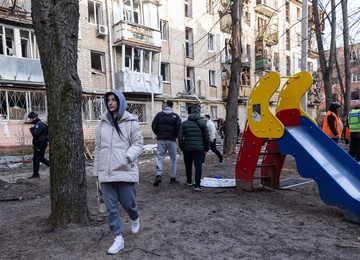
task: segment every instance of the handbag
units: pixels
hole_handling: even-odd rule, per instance
[[[107,209],[106,208],[105,201],[104,203],[103,195],[99,181],[98,180],[96,181],[97,187],[97,194],[98,208],[101,213],[105,213]]]

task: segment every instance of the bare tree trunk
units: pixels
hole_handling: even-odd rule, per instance
[[[331,22],[330,20],[331,28],[331,38],[329,56],[329,60],[328,64],[324,52],[324,46],[322,38],[322,33],[320,29],[320,25],[325,21],[320,21],[319,17],[318,0],[313,0],[313,4],[315,29],[316,36],[319,54],[320,70],[321,68],[322,77],[324,84],[325,96],[326,106],[327,110],[333,101],[332,90],[332,83],[331,81],[333,69],[335,61],[336,44],[335,40],[336,34],[336,19],[335,4],[335,0],[331,0]]]
[[[240,78],[240,74],[242,66],[241,61],[241,51],[242,53],[241,44],[241,35],[242,31],[241,24],[242,0],[234,0],[231,7],[232,27],[232,43],[231,52],[232,56],[231,75],[227,100],[226,109],[226,120],[225,137],[223,149],[224,154],[231,154],[235,153],[235,146],[237,138],[237,119],[239,87]]]
[[[344,0],[340,2],[342,6],[343,26],[343,31],[344,51],[345,73],[345,89],[343,97],[344,97],[344,102],[345,104],[343,114],[347,115],[350,110],[351,92],[351,73],[350,62],[349,41],[349,36],[348,15],[348,9],[347,11],[348,4],[348,0]]]
[[[85,162],[81,111],[82,91],[81,83],[77,71],[77,53],[79,14],[79,1],[75,0],[54,1],[40,0],[32,0],[32,18],[40,53],[40,58],[45,80],[48,108],[48,115],[50,142],[50,160],[51,212],[49,223],[53,225],[63,225],[70,223],[88,224],[89,214],[87,207]]]

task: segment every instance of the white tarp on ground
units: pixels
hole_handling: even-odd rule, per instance
[[[201,181],[201,186],[206,187],[219,188],[224,187],[228,188],[232,187],[236,187],[236,183],[235,179],[231,179],[213,178],[204,177]],[[304,184],[310,183],[314,181],[312,179],[298,178],[288,178],[280,180],[280,189],[285,189],[290,188]]]

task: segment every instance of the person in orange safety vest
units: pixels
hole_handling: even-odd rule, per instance
[[[326,114],[326,116],[323,123],[322,130],[325,134],[326,134],[333,140],[337,143],[342,134],[341,127],[338,115],[338,110],[340,107],[340,105],[336,103],[332,103],[329,108],[329,109]]]

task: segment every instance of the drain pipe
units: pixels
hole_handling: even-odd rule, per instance
[[[112,37],[113,30],[112,30],[110,14],[110,9],[108,3],[110,1],[106,0],[107,17],[108,33],[109,54],[110,58],[110,66],[111,88],[113,90],[115,89],[114,74],[114,69],[113,56]]]

